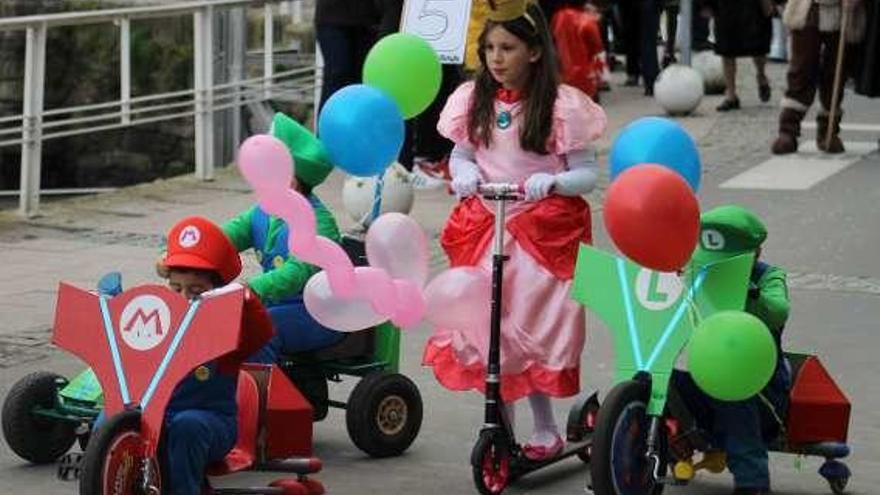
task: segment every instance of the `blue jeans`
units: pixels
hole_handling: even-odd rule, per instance
[[[712,443],[726,452],[728,468],[733,475],[736,487],[768,490],[770,486],[767,446],[765,440],[772,429],[768,423],[764,411],[768,409],[759,397],[737,402],[721,401],[710,397],[698,387],[689,373],[675,369],[670,383],[676,389],[700,427],[712,435]],[[771,381],[762,393],[774,406],[776,410],[781,412],[785,407],[785,396],[788,389],[787,368],[783,365],[779,365]]]
[[[335,344],[345,337],[345,333],[334,331],[323,326],[319,323],[309,314],[301,297],[282,304],[268,306],[267,309],[276,332],[272,339],[267,344],[248,359],[249,362],[271,364],[277,362],[282,355],[321,349]]]
[[[167,414],[165,424],[164,463],[166,470],[167,494],[172,495],[201,495],[207,466],[213,462],[220,461],[235,445],[237,434],[237,426],[235,418],[203,410],[188,409],[179,412]]]

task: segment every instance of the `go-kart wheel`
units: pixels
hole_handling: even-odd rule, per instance
[[[604,401],[598,413],[592,446],[591,475],[593,491],[596,495],[659,495],[663,489],[663,484],[656,482],[652,472],[653,463],[646,458],[649,423],[646,407],[650,391],[650,384],[639,381],[631,380],[619,384],[613,388]],[[660,438],[659,475],[664,476],[667,468],[664,438]]]
[[[846,488],[848,484],[849,477],[841,477],[839,478],[833,478],[827,480],[829,484],[831,491],[836,495],[842,495],[846,493]]]
[[[376,372],[367,375],[356,385],[349,398],[346,410],[346,425],[350,438],[359,449],[373,457],[387,457],[399,455],[409,447],[415,439],[420,429],[423,412],[422,400],[419,391],[413,382],[403,375],[383,372]]]
[[[55,405],[58,391],[66,385],[67,381],[64,377],[50,372],[35,372],[25,376],[13,385],[4,402],[2,412],[2,430],[9,447],[20,457],[33,463],[51,463],[68,451],[76,440],[75,427],[74,423],[38,416],[33,413],[35,406],[51,410]]]
[[[143,469],[146,445],[144,439],[140,433],[140,413],[136,411],[125,411],[106,420],[92,435],[82,461],[79,488],[79,495],[146,495],[143,489],[144,483]],[[154,494],[161,493],[161,476],[156,459],[149,459],[151,486],[155,488]]]
[[[502,493],[508,485],[511,479],[511,454],[509,449],[498,436],[490,434],[481,434],[473,449],[471,457],[472,469],[474,484],[481,495],[496,495]]]

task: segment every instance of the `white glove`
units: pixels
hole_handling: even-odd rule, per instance
[[[464,199],[477,193],[479,183],[482,181],[479,172],[474,168],[468,168],[462,167],[454,177],[451,183],[451,187],[459,199]]]
[[[553,175],[545,173],[536,173],[529,177],[526,181],[524,185],[527,201],[537,201],[547,197],[551,190],[556,184],[556,177]]]

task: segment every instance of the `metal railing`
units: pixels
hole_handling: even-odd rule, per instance
[[[0,146],[21,146],[21,174],[19,194],[19,213],[30,217],[38,211],[41,192],[41,173],[42,144],[45,140],[182,118],[194,117],[195,176],[204,181],[214,177],[214,112],[227,109],[238,109],[250,103],[265,101],[277,96],[294,96],[317,100],[321,87],[320,56],[304,67],[275,72],[274,15],[273,6],[280,3],[296,19],[302,16],[302,0],[201,0],[176,4],[0,18],[0,31],[25,30],[25,49],[22,114],[0,117]],[[91,24],[112,23],[118,27],[120,54],[119,98],[114,101],[50,109],[44,109],[46,49],[47,33],[50,28]],[[191,16],[193,20],[193,85],[191,89],[132,97],[131,22],[137,20],[176,17]],[[214,84],[214,16],[219,10],[261,7],[264,22],[262,56],[263,75],[259,77],[234,78],[228,83]]]

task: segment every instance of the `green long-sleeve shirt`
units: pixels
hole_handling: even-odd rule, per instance
[[[756,283],[756,297],[749,296],[746,305],[746,311],[762,320],[778,339],[787,320],[790,309],[790,304],[786,280],[786,273],[783,269],[769,265]]]
[[[287,255],[287,259],[261,274],[250,279],[248,284],[265,303],[273,303],[301,293],[310,277],[320,271],[319,267],[304,262],[289,253],[285,246],[283,251]],[[226,222],[222,228],[239,252],[253,248],[262,264],[263,259],[275,244],[277,238],[287,227],[285,221],[273,216],[269,217],[265,246],[254,246],[252,218],[258,207],[254,206]],[[328,238],[336,242],[341,241],[338,226],[331,212],[320,201],[313,200],[312,203],[316,218],[316,228],[318,235]]]

